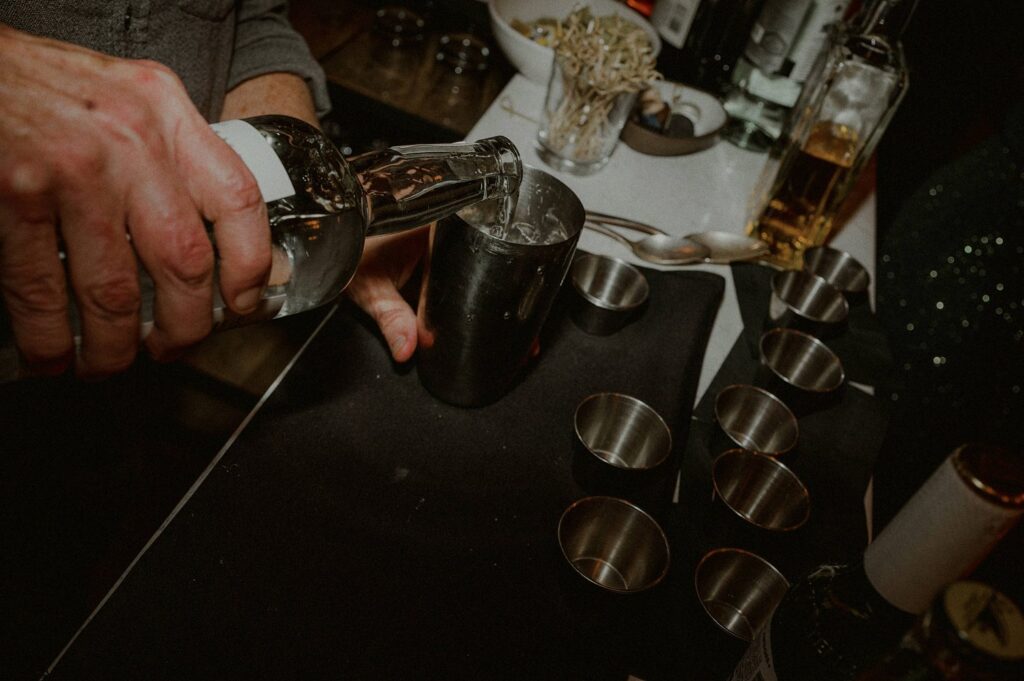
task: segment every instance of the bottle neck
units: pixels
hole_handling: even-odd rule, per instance
[[[1000,450],[979,445],[969,445],[960,448],[947,458],[865,551],[863,561],[865,573],[871,584],[886,601],[907,613],[922,614],[944,586],[968,573],[1019,519],[1024,508],[1024,495],[1006,492],[1009,488],[1020,489],[1020,471],[1013,473],[1015,482],[1005,483],[1006,473],[998,473],[1004,478],[994,488],[989,475],[994,466],[982,471],[971,462],[999,460],[1001,466],[1021,467],[1011,454],[1000,455]],[[978,451],[988,452],[983,457]]]
[[[522,179],[522,164],[517,148],[505,137],[492,137],[472,143],[456,143],[449,145],[415,145],[396,147],[351,158],[348,162],[356,174],[365,196],[364,210],[367,224],[367,235],[387,234],[421,226],[452,214],[465,207],[490,198],[501,198],[514,196]]]

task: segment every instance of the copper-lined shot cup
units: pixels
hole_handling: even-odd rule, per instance
[[[771,280],[771,293],[768,313],[765,326],[769,328],[783,327],[801,330],[821,338],[837,335],[844,328],[849,312],[849,305],[841,291],[822,278],[805,270],[786,270],[775,273]]]
[[[573,423],[576,445],[573,456],[572,469],[574,480],[588,494],[622,497],[656,512],[671,501],[674,480],[667,462],[672,450],[671,430],[657,411],[641,400],[629,395],[608,392],[592,394],[581,401],[575,410]]]
[[[736,447],[773,456],[785,454],[796,445],[798,438],[798,427],[796,418],[792,412],[778,397],[763,389],[750,385],[739,384],[726,387],[719,392],[715,401],[715,416],[724,438],[716,438],[712,446],[715,454],[725,449]]]
[[[759,347],[760,364],[753,384],[769,391],[781,399],[798,418],[820,408],[827,407],[835,401],[845,380],[845,373],[839,357],[818,338],[794,329],[778,328],[766,331],[760,338]]]
[[[767,622],[789,588],[789,583],[778,569],[758,555],[741,549],[731,548],[717,548],[706,553],[696,567],[694,581],[698,600],[709,617],[725,632],[739,640],[749,642]]]
[[[570,277],[576,295],[570,310],[570,314],[575,324],[585,332],[595,335],[609,335],[621,329],[637,315],[649,297],[649,285],[645,276],[639,269],[621,260],[593,254],[583,254],[576,257],[570,271]]]
[[[803,266],[805,270],[820,277],[843,293],[849,302],[859,302],[866,298],[871,276],[865,267],[851,255],[843,251],[827,246],[817,246],[805,250],[803,257]]]
[[[654,518],[637,506],[623,499],[604,496],[590,496],[578,500],[563,512],[558,525],[558,540],[563,556],[578,575],[602,591],[618,594],[632,594],[645,591],[659,584],[668,572],[670,561],[669,543],[663,530]]]
[[[732,449],[718,455],[712,463],[712,481],[714,498],[726,507],[737,517],[754,527],[774,532],[791,532],[803,526],[808,520],[810,513],[810,496],[806,487],[799,477],[780,461],[766,455],[740,449]]]

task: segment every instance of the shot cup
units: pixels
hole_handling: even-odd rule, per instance
[[[763,389],[751,385],[738,384],[729,386],[719,391],[715,401],[715,415],[720,433],[712,438],[711,449],[713,454],[736,447],[773,456],[779,456],[791,450],[797,443],[799,430],[796,418],[792,412],[778,397]]]
[[[694,576],[694,584],[698,600],[709,617],[725,633],[741,642],[749,642],[767,622],[789,588],[788,580],[772,564],[756,554],[737,548],[719,548],[710,551],[704,555],[697,565]]]
[[[741,449],[733,449],[718,455],[712,465],[713,498],[727,509],[736,518],[756,529],[782,533],[795,531],[806,523],[810,514],[810,497],[806,487],[795,473],[775,458]]]
[[[514,211],[508,220],[494,201],[471,207],[438,222],[434,230],[419,304],[417,366],[420,381],[429,392],[443,401],[460,406],[481,406],[498,400],[525,374],[533,347],[570,266],[584,218],[584,209],[578,197],[561,181],[538,169],[526,167]]]
[[[634,594],[649,590],[661,582],[667,574],[670,563],[670,552],[668,540],[660,525],[648,514],[637,506],[625,500],[606,496],[590,496],[578,500],[563,512],[558,525],[558,540],[563,556],[576,574],[599,591],[617,594]]]
[[[570,309],[571,316],[576,325],[585,332],[596,335],[608,335],[622,328],[639,312],[649,295],[649,285],[646,278],[639,269],[621,260],[598,255],[588,254],[575,257],[570,276],[576,295]]]
[[[782,399],[794,414],[799,417],[833,404],[837,400],[846,377],[839,357],[821,341],[813,336],[793,329],[777,328],[762,333],[759,345],[760,364],[753,383],[767,390]]]
[[[806,271],[820,277],[843,293],[851,304],[865,301],[870,283],[870,275],[864,266],[852,256],[845,252],[828,246],[817,246],[805,250],[803,258],[803,266]]]
[[[663,419],[652,407],[632,396],[616,393],[595,393],[582,400],[574,414],[575,447],[572,466],[573,478],[586,493],[622,497],[653,511],[660,509],[671,500],[674,477],[668,463],[672,448],[671,431]]]
[[[780,327],[802,330],[820,338],[831,337],[841,332],[848,317],[849,305],[841,292],[824,279],[805,270],[784,270],[774,274],[771,281],[771,295],[765,329]]]

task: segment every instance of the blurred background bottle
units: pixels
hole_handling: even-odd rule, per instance
[[[635,10],[645,17],[651,17],[655,4],[655,0],[624,0],[624,3],[631,8]]]
[[[723,137],[741,147],[761,151],[767,150],[780,136],[785,121],[796,102],[816,60],[824,48],[830,27],[841,21],[851,0],[768,0],[754,24],[745,48],[734,69],[731,88],[725,98],[724,105],[731,119]]]
[[[1005,595],[986,584],[974,581],[960,581],[950,584],[894,650],[877,665],[859,677],[858,681],[1014,681],[1024,678],[1024,617],[1018,605]]]
[[[915,619],[923,614],[946,585],[969,574],[1024,514],[1024,462],[1018,452],[996,446],[972,444],[959,447],[944,461],[865,550],[861,561],[843,565],[824,565],[794,582],[766,625],[757,634],[733,673],[732,681],[854,681],[896,647]]]
[[[732,70],[747,41],[751,27],[765,0],[657,0],[651,16],[651,22],[658,31],[663,43],[657,66],[666,79],[691,85],[717,95],[725,91],[730,84]]]
[[[827,241],[838,213],[904,96],[909,80],[900,34],[918,0],[879,0],[860,29],[831,31],[825,52],[812,68],[812,79],[806,84],[790,118],[780,128],[783,134],[773,149],[753,193],[747,232],[769,244],[771,264],[785,268],[800,268],[804,250]]]

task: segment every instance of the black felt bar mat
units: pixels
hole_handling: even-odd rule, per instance
[[[625,670],[648,668],[684,678],[678,651],[686,628],[682,606],[668,597],[669,581],[642,596],[608,600],[584,589],[560,554],[556,538],[557,521],[568,504],[590,491],[574,480],[572,416],[578,401],[595,391],[621,391],[645,400],[662,414],[675,435],[673,466],[682,455],[706,342],[722,296],[724,279],[707,273],[649,271],[651,298],[640,319],[610,337],[587,336],[565,316],[564,297],[552,313],[539,357],[524,379],[498,403],[479,409],[456,408],[435,401],[420,386],[413,368],[393,366],[380,339],[362,316],[344,307],[335,315],[193,497],[144,556],[57,666],[53,678],[240,679],[567,679],[625,678]]]

